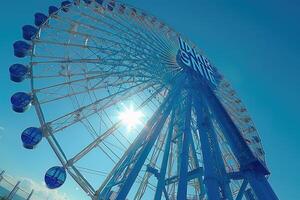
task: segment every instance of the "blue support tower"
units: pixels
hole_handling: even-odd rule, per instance
[[[244,198],[260,200],[278,200],[278,199],[269,184],[265,176],[270,174],[263,162],[258,159],[247,143],[239,129],[224,106],[215,93],[212,86],[201,76],[192,69],[186,67],[179,62],[183,69],[183,77],[177,87],[170,88],[169,95],[158,110],[149,121],[136,140],[117,165],[117,166],[99,190],[99,199],[109,199],[112,192],[117,194],[116,199],[125,199],[130,196],[130,192],[141,170],[143,165],[147,165],[147,171],[156,177],[157,182],[154,199],[170,199],[175,197],[179,200],[189,198],[190,185],[193,183],[198,185],[199,193],[192,198],[201,199],[214,200],[233,199],[240,200]],[[164,152],[161,160],[161,165],[156,168],[146,163],[149,154],[161,134],[165,134]],[[239,167],[237,171],[231,172],[225,156],[224,147],[221,143],[221,137],[226,143],[229,151]],[[234,192],[235,188],[231,182],[236,181],[240,179],[238,191]],[[173,170],[178,171],[172,176],[167,176],[167,170]],[[202,164],[200,164],[198,155],[200,146],[201,150]],[[174,184],[177,189],[172,192],[168,185]],[[170,165],[170,160],[177,160]],[[168,130],[163,133],[164,126]],[[177,152],[173,152],[175,147]]]
[[[265,178],[269,173],[265,166],[257,159],[243,138],[240,132],[221,103],[211,89],[202,78],[189,69],[186,68],[184,78],[176,89],[170,89],[169,95],[158,110],[149,121],[136,140],[117,165],[112,174],[107,180],[106,184],[102,186],[99,191],[99,199],[108,199],[112,191],[118,194],[116,199],[125,199],[128,195],[134,184],[143,165],[146,165],[148,155],[162,133],[163,127],[167,126],[166,136],[163,155],[160,167],[157,169],[148,164],[146,170],[157,178],[157,184],[154,199],[157,200],[163,198],[169,199],[173,197],[166,189],[168,185],[173,184],[177,185],[177,191],[173,190],[177,200],[188,198],[189,184],[193,181],[197,183],[201,189],[198,196],[193,198],[200,199],[217,200],[226,199],[231,200],[236,199],[249,198],[249,190],[253,191],[253,198],[259,200],[276,200],[278,199]],[[219,135],[218,131],[221,131],[238,163],[240,167],[238,172],[230,173],[229,174],[220,143]],[[167,178],[167,171],[171,166],[167,164],[176,156],[171,154],[172,148],[177,147],[177,174],[171,177]],[[231,180],[243,180],[239,188],[238,194],[234,197]],[[200,143],[203,162],[203,167],[200,166],[195,143]],[[196,161],[195,168],[191,170],[192,161]],[[195,141],[195,132],[200,141]]]

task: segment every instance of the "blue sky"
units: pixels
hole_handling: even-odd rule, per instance
[[[232,84],[246,105],[256,125],[262,139],[266,154],[267,162],[271,172],[270,181],[279,198],[285,200],[300,199],[299,184],[300,154],[300,119],[298,113],[300,113],[300,59],[300,28],[299,24],[300,14],[300,1],[295,0],[281,1],[277,0],[261,1],[208,0],[204,1],[200,0],[150,0],[123,0],[126,2],[150,12],[196,43],[205,53]],[[7,1],[0,7],[0,23],[2,27],[0,33],[0,50],[1,54],[0,81],[0,127],[0,168],[5,169],[16,177],[28,177],[38,183],[42,181],[44,173],[47,169],[58,162],[48,145],[44,142],[34,151],[27,151],[22,148],[20,140],[20,132],[27,127],[37,123],[37,119],[33,109],[25,114],[17,114],[11,111],[9,98],[15,91],[29,89],[27,84],[18,85],[9,81],[8,69],[10,65],[18,61],[13,55],[12,44],[15,40],[21,39],[21,27],[26,24],[33,24],[33,14],[39,11],[46,12],[49,5],[59,5],[60,1],[54,0],[45,0],[41,1],[31,0],[16,0],[14,1]],[[75,195],[84,196],[81,192],[75,189],[76,185],[69,178],[66,186],[59,190],[60,194],[67,193],[71,199],[75,199]],[[47,154],[47,160],[43,157]]]

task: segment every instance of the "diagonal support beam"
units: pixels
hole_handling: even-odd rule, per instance
[[[199,199],[202,200],[204,198],[205,194],[205,190],[203,180],[203,169],[204,168],[200,167],[196,152],[195,144],[193,141],[190,146],[191,146],[191,151],[194,163],[196,167],[196,169],[200,169],[200,171],[197,175],[197,178],[200,186],[200,190]]]
[[[136,160],[136,161],[130,172],[124,182],[120,188],[117,198],[118,200],[125,199],[134,182],[144,163],[157,138],[167,118],[168,117],[172,107],[174,100],[174,96],[173,96],[166,106],[166,108],[162,114],[159,118],[157,122],[154,126],[151,132],[148,133],[149,137],[147,142],[144,146],[144,147]]]
[[[110,192],[113,186],[120,185],[119,193],[117,198],[121,199],[125,199],[145,160],[152,146],[160,132],[160,130],[163,126],[171,110],[177,94],[181,87],[179,82],[184,77],[180,76],[173,80],[176,81],[174,88],[170,90],[164,101],[148,121],[141,132],[132,144],[127,150],[119,161],[112,170],[100,187],[97,192],[97,199],[107,199]]]
[[[160,200],[162,195],[162,193],[165,189],[165,178],[167,167],[169,155],[171,142],[172,142],[172,138],[174,121],[174,110],[173,110],[170,123],[169,124],[169,128],[165,146],[164,151],[164,153],[160,171],[158,178],[158,181],[154,199],[156,200]]]
[[[243,180],[241,187],[240,186],[239,192],[235,200],[242,200],[242,198],[244,194],[246,188],[248,184],[248,181],[247,180]]]
[[[180,155],[181,159],[180,166],[179,177],[177,195],[177,200],[187,199],[187,193],[188,175],[188,171],[189,153],[189,149],[191,138],[191,97],[192,99],[191,91],[188,91],[187,98],[186,96],[185,102],[186,100],[185,112],[183,140],[183,142]]]
[[[197,125],[199,132],[202,151],[203,156],[204,168],[204,183],[206,187],[208,199],[211,200],[221,200],[220,189],[220,184],[218,178],[218,174],[217,163],[215,159],[214,144],[213,146],[211,135],[211,130],[207,108],[204,103],[202,98],[198,96],[200,94],[194,94],[193,97],[193,104],[195,108],[195,112],[197,119]]]
[[[269,174],[268,170],[262,162],[257,158],[254,155],[247,144],[236,125],[234,123],[229,115],[221,103],[217,98],[213,92],[208,86],[204,87],[202,85],[201,89],[206,93],[205,99],[214,117],[218,123],[232,150],[240,165],[241,172],[244,172],[244,176],[249,182],[258,200],[278,200],[278,198],[271,187],[265,176]]]
[[[203,173],[203,169],[204,168],[200,167],[198,168],[197,168],[193,170],[188,172],[187,179],[187,181],[189,181],[198,177],[199,175],[200,177]],[[179,178],[179,176],[173,176],[165,180],[165,185],[168,185],[178,182]]]
[[[264,174],[258,173],[254,171],[246,171],[245,174],[245,176],[251,186],[251,187],[257,198],[257,200],[279,200],[278,198],[271,187]]]

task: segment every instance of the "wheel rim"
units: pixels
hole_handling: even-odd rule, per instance
[[[130,6],[110,1],[101,4],[94,2],[81,2],[76,5],[66,4],[60,9],[51,13],[50,17],[39,22],[40,27],[35,37],[31,40],[33,49],[30,53],[30,74],[33,103],[40,121],[43,133],[64,167],[86,193],[92,197],[98,196],[104,190],[105,184],[99,188],[99,180],[105,183],[104,179],[119,161],[146,123],[158,109],[170,92],[173,85],[183,72],[183,68],[178,63],[178,50],[180,45],[179,38],[183,38],[164,23],[145,13]],[[212,66],[218,82],[216,87],[211,87],[237,127],[253,153],[265,166],[264,152],[257,132],[246,109],[229,84]],[[149,165],[143,165],[144,173],[137,177],[138,190],[131,195],[137,199],[150,195],[149,190],[155,191],[156,186],[151,181],[151,176],[156,174],[152,171],[162,154],[160,149],[166,146],[166,133],[158,136],[156,145],[151,153]],[[144,113],[143,124],[130,131],[131,135],[123,134],[128,132],[117,116],[123,109],[130,105]],[[222,155],[227,173],[234,173],[240,169],[238,162],[231,150],[222,132],[216,127],[217,139],[221,147]],[[188,183],[194,188],[193,194],[200,196],[204,193],[202,184],[196,181]],[[231,185],[234,197],[241,186],[241,181],[233,181]],[[202,164],[201,146],[199,142],[194,142],[197,153],[200,165]],[[171,126],[172,118],[170,113],[161,129],[166,129]],[[96,149],[101,153],[101,159],[93,162],[94,157],[98,154],[91,153]],[[91,163],[97,165],[102,162],[106,162],[106,166],[100,166],[101,170],[91,167]],[[176,194],[175,186],[171,186],[166,189],[169,194]],[[201,51],[185,38],[190,47],[199,52]],[[69,142],[76,139],[80,140],[74,148]],[[183,92],[180,100],[184,102],[188,95]],[[193,134],[191,140],[196,141],[196,130],[192,130]],[[85,132],[84,137],[77,132]],[[97,179],[88,176],[95,174]],[[168,177],[172,176],[171,168]]]

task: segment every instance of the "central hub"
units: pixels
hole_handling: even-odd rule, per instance
[[[177,62],[181,68],[189,68],[198,73],[204,78],[214,85],[216,85],[216,82],[213,68],[207,58],[199,54],[184,41],[183,41],[181,37],[179,37],[179,45],[180,47],[177,54]]]

